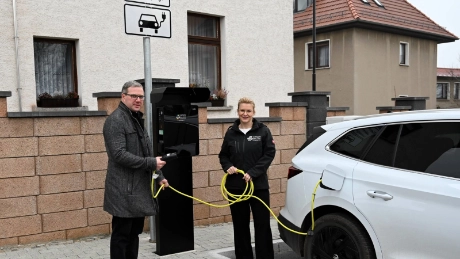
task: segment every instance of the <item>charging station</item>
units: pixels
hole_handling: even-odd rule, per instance
[[[160,88],[153,88],[151,94],[153,131],[152,142],[155,156],[163,156],[169,153],[177,153],[177,159],[170,161],[162,168],[163,175],[174,188],[188,195],[193,196],[192,162],[192,156],[199,155],[199,138],[198,107],[192,104],[209,100],[210,92],[208,88],[190,88],[162,87]],[[155,219],[156,231],[156,252],[159,256],[194,250],[193,200],[167,189],[158,196],[159,212]]]

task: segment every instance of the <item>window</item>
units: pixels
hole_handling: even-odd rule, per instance
[[[188,14],[188,49],[189,71],[189,81],[190,87],[208,87],[211,91],[221,89],[221,63],[220,59],[221,55],[220,28],[219,18],[215,17],[193,14]]]
[[[310,6],[313,2],[313,0],[294,0],[293,3],[293,8],[294,12],[299,12],[304,10]]]
[[[437,96],[437,99],[449,99],[449,84],[447,83],[437,83],[437,88],[436,92]]]
[[[316,68],[326,68],[330,66],[330,57],[329,44],[329,40],[318,42],[316,44]],[[306,44],[307,52],[306,50],[307,55],[306,60],[308,60],[308,65],[306,69],[312,69],[313,67],[313,43],[308,43]]]
[[[381,129],[382,127],[374,127],[357,129],[347,133],[333,144],[331,145],[330,150],[337,152],[341,154],[355,158],[360,159],[363,154],[364,154],[367,147],[372,140]]]
[[[399,133],[400,125],[388,125],[382,133],[376,140],[365,156],[363,160],[368,162],[386,166],[393,166],[395,157],[395,150],[397,139]]]
[[[460,93],[459,95],[460,87],[460,83],[454,83],[454,99],[458,100],[459,98],[460,100]]]
[[[409,65],[409,44],[404,42],[402,42],[400,43],[399,60],[399,64],[402,65]]]
[[[46,92],[52,95],[66,95],[70,92],[77,92],[76,54],[75,53],[75,42],[67,40],[60,40],[44,39],[34,38],[34,59],[35,69],[36,91],[37,97],[41,94]]]
[[[414,123],[402,125],[401,135],[398,145],[395,163],[395,167],[410,170],[451,177],[460,178],[460,159],[457,159],[460,155],[459,141],[460,137],[460,123],[456,122],[437,122],[435,123]]]

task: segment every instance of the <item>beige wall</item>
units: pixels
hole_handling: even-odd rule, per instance
[[[317,35],[317,40],[330,39],[330,47],[331,67],[327,69],[317,69],[317,91],[331,91],[331,106],[340,106],[351,107],[347,114],[356,114],[363,115],[377,113],[376,106],[390,106],[395,104],[390,99],[401,94],[420,97],[430,97],[427,101],[427,109],[435,108],[436,98],[433,86],[436,82],[436,64],[437,46],[436,42],[422,39],[364,29],[349,29]],[[295,91],[302,91],[311,90],[311,70],[305,71],[305,42],[311,42],[311,37],[296,38],[294,41]],[[409,42],[409,66],[399,66],[399,46],[400,42]]]
[[[350,111],[346,112],[352,114],[352,104],[354,100],[353,92],[349,90],[353,87],[354,68],[353,61],[354,52],[353,45],[353,30],[345,30],[317,35],[317,41],[330,39],[330,68],[316,69],[316,91],[331,91],[331,106],[340,107],[350,107]],[[306,52],[305,43],[312,43],[312,37],[294,38],[294,81],[295,91],[311,91],[312,87],[312,70],[305,70]]]

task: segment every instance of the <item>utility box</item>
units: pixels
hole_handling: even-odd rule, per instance
[[[161,169],[169,184],[179,191],[188,195],[193,196],[192,157],[199,154],[199,138],[198,107],[192,103],[208,101],[210,93],[208,88],[187,88],[163,87],[153,89],[151,94],[152,110],[153,147],[155,156],[162,156],[169,153],[176,153],[178,158],[168,163]],[[193,200],[166,188],[158,197],[159,212],[156,218],[156,252],[159,256],[194,250]]]

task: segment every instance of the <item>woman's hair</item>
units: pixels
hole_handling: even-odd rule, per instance
[[[238,108],[239,110],[240,104],[244,103],[248,104],[252,104],[254,112],[255,110],[255,104],[253,100],[249,98],[245,97],[243,97],[239,99],[238,104]]]

